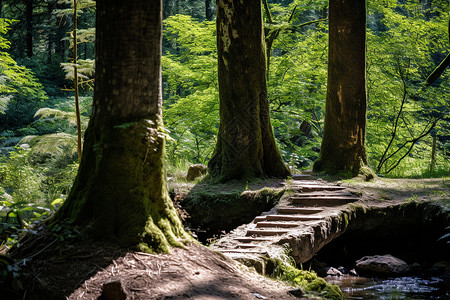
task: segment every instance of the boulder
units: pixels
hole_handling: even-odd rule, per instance
[[[376,255],[374,256],[366,256],[356,261],[356,268],[358,273],[373,274],[373,275],[388,276],[397,275],[409,272],[410,269],[406,262],[390,255]]]
[[[189,181],[193,181],[197,178],[201,176],[206,174],[207,170],[207,166],[206,166],[202,164],[192,164],[194,165],[190,165],[190,166],[187,173],[186,180]]]

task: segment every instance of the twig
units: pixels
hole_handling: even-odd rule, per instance
[[[19,263],[25,265],[26,261],[29,260],[30,260],[43,252],[57,241],[59,239],[56,239],[54,240],[49,244],[42,249],[36,253],[32,255],[29,257],[22,259],[21,263]]]
[[[151,254],[143,252],[134,252],[137,254],[147,256],[154,257],[158,257],[158,255]]]

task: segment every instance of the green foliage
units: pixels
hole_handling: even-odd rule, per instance
[[[68,112],[56,109],[46,108],[41,108],[35,113],[34,117],[35,121],[28,127],[36,130],[37,134],[41,135],[59,132],[63,132],[72,134],[76,134],[76,116],[75,112],[71,111]],[[82,116],[81,120],[82,122],[82,130],[84,131],[87,127],[88,122],[88,118]]]
[[[426,89],[424,83],[428,75],[434,68],[434,60],[446,55],[448,48],[448,41],[442,38],[446,33],[449,15],[448,6],[440,12],[434,7],[428,7],[423,3],[412,3],[400,4],[395,1],[374,2],[369,6],[368,57],[368,91],[369,99],[367,141],[369,157],[372,165],[377,167],[377,172],[384,173],[393,169],[401,159],[408,157],[421,160],[429,148],[428,139],[423,140],[433,127],[438,128],[442,137],[448,136],[449,128],[443,120],[448,113],[448,96],[450,89],[448,74],[444,75],[441,86],[433,86]]]
[[[16,151],[11,152],[8,158],[4,157],[0,158],[0,244],[6,244],[10,246],[16,242],[21,233],[30,231],[36,223],[49,217],[61,203],[69,191],[75,177],[78,166],[77,164],[68,164],[63,160],[64,154],[57,155],[43,164],[37,165],[30,162],[33,149],[24,146]]]
[[[25,99],[17,96],[19,96],[36,99],[27,101],[41,101],[47,98],[42,86],[34,76],[32,72],[23,66],[19,66],[13,58],[7,52],[10,47],[10,42],[4,37],[13,21],[1,18],[0,19],[0,114],[5,114],[8,110],[8,106]]]
[[[205,0],[163,0],[163,15],[164,19],[170,16],[181,14],[192,16],[194,18],[201,20],[205,19]],[[213,3],[216,1],[212,1]]]
[[[275,4],[270,6],[274,21],[282,29],[274,41],[272,47],[268,77],[268,86],[269,100],[271,107],[271,114],[275,135],[284,158],[292,167],[300,169],[308,168],[314,160],[318,158],[318,153],[322,131],[326,90],[327,70],[327,23],[323,21],[311,23],[324,18],[320,10],[327,5],[322,1],[311,1],[299,3],[293,3],[289,6]],[[290,23],[285,23],[290,17]]]
[[[200,22],[188,16],[177,15],[164,20],[165,37],[170,44],[177,45],[176,51],[167,51],[162,59],[165,104],[164,117],[165,123],[173,140],[167,146],[167,156],[170,164],[179,165],[186,161],[198,163],[206,163],[212,153],[218,128],[218,108],[217,57],[215,41],[215,23],[207,21]]]
[[[66,79],[73,81],[75,77],[74,70],[77,65],[77,74],[79,87],[91,90],[93,90],[94,75],[95,73],[95,60],[86,58],[82,59],[78,57],[78,48],[77,50],[77,55],[76,64],[72,54],[72,58],[70,63],[61,63],[61,66],[66,74]],[[69,42],[69,49],[74,50],[74,30],[76,30],[76,37],[77,39],[76,44],[80,49],[85,44],[93,44],[95,41],[95,28],[91,27],[82,29],[77,28],[70,31],[69,35],[62,39]],[[94,0],[77,0],[77,19],[81,21],[81,15],[87,13],[95,13],[95,9],[96,5]],[[65,3],[67,7],[71,7],[69,8],[56,10],[56,15],[74,18],[74,0],[60,0],[59,3]]]
[[[5,158],[2,162],[0,172],[1,183],[4,189],[9,192],[10,195],[4,195],[4,199],[9,198],[18,205],[25,205],[32,201],[43,203],[44,195],[41,190],[40,192],[39,186],[42,179],[41,175],[37,172],[28,161],[28,156],[29,150],[20,149],[19,151],[10,153],[10,157],[7,159],[8,163],[4,164]]]

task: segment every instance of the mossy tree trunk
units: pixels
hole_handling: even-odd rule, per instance
[[[260,0],[241,1],[237,0],[218,0],[217,5],[217,24],[218,70],[220,106],[220,123],[217,143],[215,151],[209,165],[209,171],[213,178],[223,181],[237,179],[268,176],[284,178],[290,174],[281,157],[276,145],[270,120],[265,71],[266,66],[261,4]]]
[[[366,94],[366,0],[329,0],[329,41],[328,80],[324,132],[319,160],[314,164],[314,171],[324,171],[331,174],[346,173],[353,176],[358,174],[362,165],[367,164],[367,160],[365,148],[366,114],[367,101]]]
[[[161,115],[162,98],[161,93],[161,0],[139,1],[141,0],[119,1],[97,0],[96,53],[96,79],[94,95],[93,114],[85,135],[84,151],[77,177],[68,198],[58,211],[51,223],[67,221],[84,229],[90,235],[114,240],[127,247],[138,246],[141,250],[150,252],[167,251],[171,245],[181,245],[188,237],[183,228],[168,194],[164,166],[164,135],[161,129],[162,124]]]

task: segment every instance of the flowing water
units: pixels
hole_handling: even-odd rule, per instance
[[[363,299],[365,300],[378,299],[450,299],[450,288],[448,280],[441,277],[433,277],[423,278],[414,276],[383,279],[345,276],[339,277],[326,277],[327,281],[340,287],[344,295],[344,299]]]

